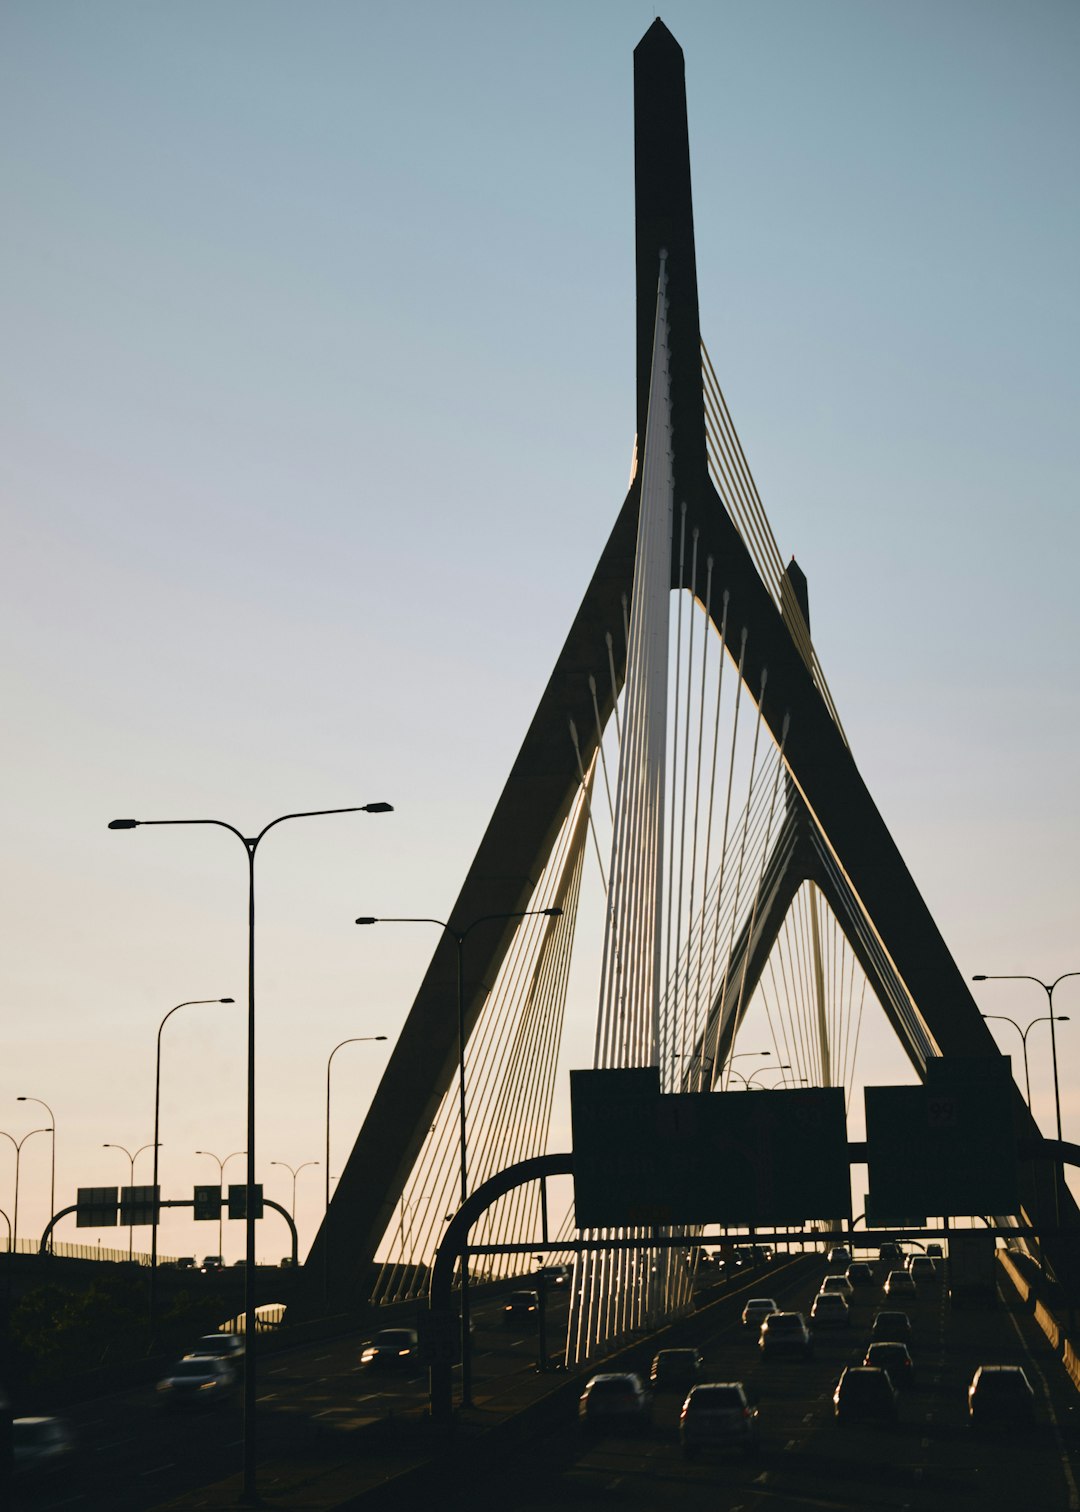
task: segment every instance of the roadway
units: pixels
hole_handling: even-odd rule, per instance
[[[153,1384],[105,1396],[68,1409],[63,1415],[75,1438],[78,1454],[77,1470],[63,1482],[24,1496],[17,1506],[78,1512],[145,1512],[239,1473],[242,1424],[239,1389],[210,1409],[172,1408],[160,1401]],[[279,1480],[294,1479],[300,1466],[324,1469],[355,1460],[357,1432],[383,1433],[396,1417],[424,1412],[428,1398],[427,1370],[415,1365],[400,1373],[376,1373],[358,1365],[364,1334],[357,1334],[260,1355],[258,1381],[259,1486],[271,1497]],[[503,1325],[501,1298],[490,1298],[473,1305],[474,1396],[479,1405],[505,1391],[513,1377],[535,1371],[537,1356],[536,1328]],[[553,1288],[549,1300],[549,1346],[558,1349],[565,1336],[567,1308],[566,1288]],[[409,1319],[375,1317],[373,1327],[406,1325]]]
[[[741,1379],[760,1408],[761,1450],[747,1461],[736,1451],[705,1451],[692,1462],[683,1461],[676,1432],[682,1393],[657,1396],[652,1429],[641,1437],[610,1436],[589,1442],[571,1421],[549,1435],[482,1499],[464,1496],[450,1506],[497,1506],[505,1512],[562,1512],[607,1505],[645,1512],[668,1506],[717,1512],[806,1512],[810,1508],[842,1512],[965,1512],[1054,1512],[1080,1509],[1076,1480],[1080,1473],[1080,1398],[1041,1334],[1008,1296],[1000,1309],[951,1312],[940,1284],[931,1284],[907,1310],[914,1321],[917,1388],[902,1398],[896,1427],[835,1424],[831,1392],[844,1366],[861,1360],[873,1310],[883,1302],[877,1286],[857,1295],[850,1330],[817,1330],[814,1359],[760,1360],[755,1340],[739,1326],[733,1306],[717,1325],[689,1339],[707,1354],[707,1379]],[[1022,1363],[1037,1394],[1036,1428],[1016,1433],[972,1430],[966,1422],[966,1388],[978,1364]],[[767,1277],[751,1291],[776,1297],[784,1305],[808,1312],[817,1279],[773,1291]]]
[[[448,1481],[439,1506],[533,1512],[613,1505],[650,1512],[668,1504],[714,1512],[798,1510],[971,1512],[1080,1512],[1071,1461],[1080,1466],[1080,1398],[1031,1320],[1009,1299],[999,1310],[950,1313],[940,1284],[925,1288],[912,1308],[919,1389],[902,1399],[897,1428],[837,1427],[832,1419],[831,1390],[844,1365],[860,1358],[872,1311],[882,1301],[876,1287],[856,1298],[851,1331],[817,1332],[815,1359],[761,1362],[754,1340],[736,1321],[746,1295],[773,1294],[784,1305],[807,1309],[825,1264],[803,1265],[740,1282],[686,1337],[704,1350],[712,1379],[742,1379],[760,1405],[762,1450],[751,1460],[708,1452],[689,1464],[682,1459],[676,1436],[679,1395],[658,1396],[652,1430],[642,1438],[583,1439],[569,1402],[559,1423],[516,1450],[507,1465],[460,1493]],[[260,1487],[270,1498],[308,1473],[330,1481],[339,1466],[343,1501],[360,1444],[387,1475],[408,1464],[415,1440],[386,1433],[398,1418],[423,1412],[428,1389],[424,1370],[379,1377],[358,1367],[361,1335],[262,1355],[259,1379]],[[240,1397],[199,1414],[162,1407],[152,1386],[89,1402],[67,1413],[82,1452],[78,1475],[26,1506],[149,1512],[184,1494],[198,1507],[200,1490],[237,1474],[241,1447]],[[1038,1394],[1036,1430],[1022,1436],[973,1434],[965,1422],[965,1390],[978,1363],[1023,1363]],[[474,1393],[478,1408],[504,1398],[536,1363],[536,1330],[504,1327],[498,1298],[474,1306]],[[550,1343],[557,1348],[565,1328],[567,1293],[560,1287],[550,1300]],[[304,1506],[332,1506],[328,1483],[320,1499],[304,1500]],[[648,1349],[635,1364],[647,1369]]]

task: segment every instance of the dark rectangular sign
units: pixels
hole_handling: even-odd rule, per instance
[[[761,1092],[661,1094],[658,1068],[652,1068],[571,1072],[576,1221],[580,1227],[610,1227],[658,1224],[801,1225],[809,1219],[845,1219],[851,1216],[850,1179],[843,1089],[801,1089]]]
[[[193,1204],[195,1221],[218,1221],[221,1216],[223,1203],[222,1192],[220,1186],[194,1186],[194,1199]]]
[[[247,1184],[231,1184],[228,1189],[228,1197],[227,1216],[231,1219],[245,1219],[247,1215]],[[253,1217],[260,1220],[263,1216],[263,1189],[261,1184],[254,1184]]]
[[[76,1223],[77,1227],[113,1227],[117,1225],[117,1211],[119,1190],[116,1186],[96,1188],[77,1188],[77,1200]]]
[[[157,1201],[159,1189],[151,1185],[123,1187],[120,1193],[120,1223],[125,1226],[142,1226],[155,1224],[158,1212]]]

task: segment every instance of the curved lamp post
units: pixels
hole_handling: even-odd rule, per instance
[[[134,1167],[137,1156],[147,1149],[151,1148],[150,1143],[138,1148],[133,1154],[122,1145],[117,1143],[105,1142],[102,1148],[114,1148],[120,1151],[128,1158],[130,1166],[130,1186],[134,1188]],[[133,1258],[133,1224],[129,1224],[129,1263]]]
[[[1009,1022],[1018,1032],[1021,1036],[1024,1062],[1026,1101],[1030,1113],[1032,1109],[1029,1063],[1027,1044],[1027,1035],[1036,1024],[1043,1022],[1068,1021],[1068,1016],[1041,1016],[1031,1021],[1025,1029],[1015,1020],[1008,1016],[983,1013],[981,1017],[985,1020],[993,1020]]]
[[[158,1202],[159,1170],[158,1152],[160,1148],[159,1131],[162,1031],[169,1018],[180,1009],[187,1006],[215,1004],[233,1004],[235,999],[228,997],[214,1000],[190,1000],[177,1004],[166,1013],[158,1026],[156,1043],[154,1107],[153,1144],[153,1170],[152,1179],[153,1195],[149,1303],[149,1328],[152,1342],[156,1326],[156,1292],[159,1206]]]
[[[376,801],[366,805],[315,811],[300,811],[279,816],[265,825],[255,836],[249,837],[231,823],[215,819],[177,819],[142,821],[134,819],[117,819],[109,822],[109,829],[126,830],[148,826],[213,826],[226,830],[235,836],[244,848],[248,863],[248,1018],[247,1041],[247,1120],[245,1318],[245,1342],[243,1390],[243,1462],[241,1500],[246,1505],[258,1504],[255,1431],[256,1411],[256,1279],[254,1189],[256,1185],[255,1088],[255,859],[258,846],[269,831],[281,823],[295,819],[363,812],[371,814],[392,812],[392,804]]]
[[[50,1220],[55,1214],[56,1144],[55,1130],[56,1126],[55,1116],[50,1106],[40,1098],[23,1096],[19,1095],[15,1100],[33,1102],[43,1107],[48,1112],[51,1128],[51,1169],[50,1192]],[[50,1231],[49,1244],[50,1253],[53,1248],[53,1236]]]
[[[45,1127],[38,1129],[32,1130],[23,1136],[21,1140],[17,1140],[6,1131],[0,1130],[0,1134],[9,1139],[15,1148],[16,1154],[14,1193],[13,1213],[11,1223],[11,1248],[13,1253],[17,1246],[17,1228],[20,1161],[22,1147],[29,1138],[38,1133],[52,1133],[51,1127]]]
[[[228,1161],[239,1156],[247,1154],[243,1150],[234,1152],[222,1159],[212,1152],[196,1149],[195,1154],[215,1159],[219,1167],[219,1194],[223,1185],[223,1178],[224,1168]],[[219,1208],[219,1247],[218,1254],[223,1257],[223,1220],[220,1207]]]
[[[324,1213],[329,1210],[331,1177],[331,1154],[330,1150],[331,1128],[330,1114],[331,1102],[331,1065],[334,1057],[343,1046],[353,1043],[366,1042],[385,1042],[388,1037],[384,1035],[350,1037],[338,1043],[331,1051],[327,1061],[326,1078],[326,1120],[325,1143],[325,1202]],[[323,1248],[323,1295],[324,1305],[328,1304],[329,1292],[329,1262],[330,1228],[327,1224]]]
[[[464,943],[469,934],[481,924],[533,917],[557,918],[563,916],[561,907],[553,906],[548,908],[482,915],[458,931],[445,921],[426,917],[393,917],[381,918],[366,916],[355,919],[357,925],[366,926],[383,923],[427,923],[439,928],[455,943],[457,966],[457,1009],[459,1092],[460,1199],[463,1206],[468,1196],[465,1055],[465,1016],[463,962]],[[471,1406],[471,1365],[469,1343],[468,1254],[461,1255],[461,1406]]]

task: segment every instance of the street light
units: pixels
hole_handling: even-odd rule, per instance
[[[357,925],[367,926],[382,923],[428,923],[440,928],[456,944],[457,962],[457,995],[459,1094],[460,1202],[463,1206],[468,1196],[465,1055],[465,1023],[463,949],[466,938],[479,924],[534,917],[557,918],[563,916],[561,907],[553,906],[548,908],[482,915],[473,920],[462,930],[454,929],[448,922],[426,917],[405,917],[383,918],[366,916],[355,919]],[[460,1263],[461,1285],[461,1406],[471,1407],[471,1364],[469,1346],[468,1255],[463,1251]]]
[[[330,1199],[331,1169],[330,1143],[331,1133],[330,1111],[331,1103],[331,1064],[335,1055],[344,1045],[361,1042],[384,1042],[388,1037],[384,1035],[351,1037],[339,1042],[331,1051],[327,1061],[326,1082],[326,1119],[325,1176],[325,1207],[324,1211],[328,1211]],[[329,1263],[330,1227],[328,1223],[325,1227],[323,1251],[323,1295],[324,1305],[328,1304],[329,1292]]]
[[[158,1027],[156,1044],[153,1141],[152,1212],[151,1256],[149,1284],[149,1326],[152,1346],[156,1326],[157,1258],[159,1211],[158,1195],[159,1175],[158,1153],[160,1148],[159,1129],[162,1032],[167,1021],[179,1009],[188,1006],[215,1004],[233,1004],[235,999],[227,997],[215,1000],[190,1000],[177,1004],[164,1015]]]
[[[50,1193],[50,1221],[55,1215],[55,1177],[56,1173],[55,1116],[50,1106],[39,1098],[23,1096],[18,1096],[16,1100],[34,1102],[45,1108],[49,1116],[51,1127],[51,1170]],[[49,1249],[52,1253],[54,1240],[52,1231],[50,1227],[49,1240]]]
[[[1042,1022],[1063,1021],[1068,1021],[1068,1016],[1041,1016],[1031,1021],[1025,1030],[1017,1021],[1007,1016],[982,1013],[981,1017],[985,1020],[995,1020],[1008,1022],[1020,1033],[1022,1041],[1025,1076],[1026,1102],[1030,1113],[1032,1109],[1029,1064],[1027,1044],[1027,1035],[1035,1025]]]
[[[145,1144],[132,1154],[127,1148],[120,1144],[105,1142],[102,1148],[114,1148],[120,1151],[128,1158],[130,1165],[130,1186],[134,1188],[134,1167],[137,1156],[147,1149],[151,1148],[151,1144]],[[129,1263],[133,1258],[133,1224],[129,1222]]]
[[[1050,1026],[1056,1121],[1056,1135],[1059,1145],[1062,1139],[1060,1096],[1055,1032],[1054,1025],[1056,1017],[1053,1013],[1053,993],[1061,981],[1080,976],[1080,970],[1061,974],[1051,984],[1029,974],[978,974],[973,976],[973,981],[1014,980],[1024,980],[1034,982],[1047,993]],[[1053,1161],[1055,1213],[1056,1224],[1060,1227],[1060,1157]]]
[[[296,1186],[298,1173],[309,1166],[315,1166],[320,1163],[316,1160],[307,1161],[295,1168],[285,1162],[275,1160],[270,1162],[271,1166],[282,1166],[292,1174],[292,1200],[291,1215],[295,1226],[296,1212]]]
[[[360,812],[373,814],[392,812],[392,805],[384,801],[360,806],[285,814],[272,820],[251,839],[229,822],[213,819],[150,820],[118,819],[109,822],[109,829],[128,830],[143,826],[175,826],[208,825],[222,828],[233,834],[244,847],[248,862],[248,1002],[247,1053],[247,1143],[245,1245],[245,1336],[243,1395],[243,1462],[241,1502],[247,1505],[257,1505],[256,1444],[256,1259],[254,1203],[256,1142],[255,1137],[255,855],[260,842],[271,829],[287,820]]]
[[[15,1147],[16,1155],[13,1213],[11,1225],[12,1232],[11,1247],[13,1253],[17,1247],[17,1230],[18,1208],[19,1178],[21,1150],[22,1146],[29,1138],[38,1133],[52,1133],[51,1128],[45,1127],[29,1131],[21,1140],[17,1140],[6,1131],[0,1130],[0,1134],[9,1139]]]
[[[201,1150],[195,1150],[195,1155],[203,1155],[216,1160],[219,1167],[219,1197],[224,1184],[223,1179],[224,1168],[228,1161],[239,1156],[247,1154],[243,1150],[234,1152],[222,1159],[212,1152]],[[218,1253],[223,1259],[223,1221],[221,1207],[219,1202],[219,1248]]]
[[[763,1074],[772,1074],[778,1071],[784,1071],[792,1069],[790,1064],[785,1063],[783,1064],[761,1069],[751,1074],[747,1080],[747,1087],[754,1085],[757,1077]]]

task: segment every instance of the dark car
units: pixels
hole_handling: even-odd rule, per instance
[[[701,1447],[735,1445],[748,1455],[758,1447],[758,1410],[751,1406],[743,1384],[739,1382],[717,1382],[694,1386],[685,1399],[680,1416],[679,1432],[684,1458],[693,1458]]]
[[[797,1354],[809,1359],[813,1353],[813,1343],[812,1336],[804,1316],[797,1312],[782,1312],[778,1311],[766,1318],[761,1327],[759,1338],[759,1346],[763,1360],[787,1354]]]
[[[503,1322],[508,1325],[524,1322],[535,1322],[539,1309],[539,1294],[533,1290],[518,1290],[510,1293],[502,1310]]]
[[[579,1418],[583,1426],[589,1431],[620,1430],[643,1432],[650,1426],[652,1415],[652,1398],[638,1374],[626,1372],[608,1372],[592,1376],[579,1399]]]
[[[700,1380],[705,1360],[697,1348],[668,1348],[658,1352],[653,1360],[649,1379],[656,1390],[675,1389],[684,1390]]]
[[[837,1423],[865,1421],[895,1422],[897,1415],[897,1396],[888,1372],[882,1368],[863,1365],[847,1367],[842,1374],[833,1395],[834,1412]]]
[[[41,1416],[15,1419],[12,1426],[12,1473],[16,1484],[29,1486],[66,1476],[74,1469],[75,1453],[73,1441],[69,1429],[61,1418]]]
[[[158,1384],[157,1389],[161,1400],[171,1405],[207,1408],[227,1399],[236,1384],[237,1376],[231,1364],[219,1358],[207,1356],[194,1356],[181,1359]]]
[[[913,1339],[913,1331],[909,1316],[905,1311],[882,1309],[876,1313],[872,1322],[870,1338],[872,1342],[885,1341],[900,1342],[911,1346]]]
[[[848,1266],[845,1274],[854,1289],[860,1289],[872,1285],[874,1280],[874,1273],[870,1264],[864,1261],[854,1261]]]
[[[967,1392],[969,1420],[973,1426],[990,1425],[1007,1428],[1019,1428],[1030,1427],[1034,1421],[1034,1393],[1023,1367],[1016,1365],[982,1365],[976,1371]]]
[[[380,1369],[395,1369],[410,1368],[418,1362],[418,1335],[416,1330],[402,1327],[384,1329],[375,1334],[362,1348],[360,1362],[362,1367]]]
[[[897,1341],[878,1341],[869,1345],[862,1363],[867,1366],[873,1366],[883,1368],[888,1372],[893,1385],[899,1390],[910,1389],[914,1384],[915,1377],[913,1360],[907,1345]]]

